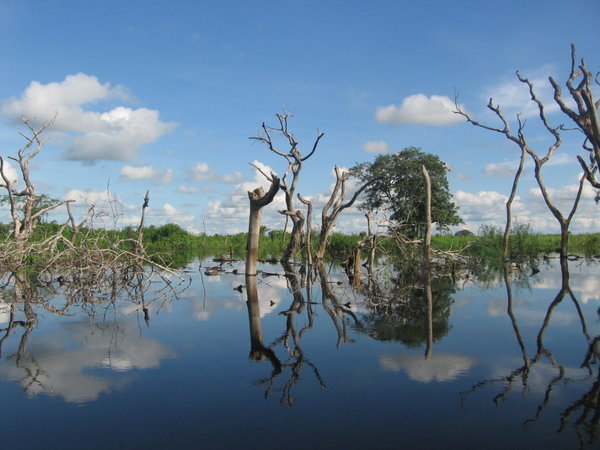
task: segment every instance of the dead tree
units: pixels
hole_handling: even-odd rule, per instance
[[[425,200],[424,204],[425,208],[425,215],[426,219],[425,228],[425,235],[423,241],[423,260],[426,271],[430,263],[431,232],[432,225],[431,212],[431,180],[428,172],[425,166],[423,164],[422,169],[425,187]]]
[[[375,263],[376,249],[377,231],[373,229],[373,215],[370,209],[365,215],[367,222],[367,228],[368,238],[370,245],[367,267],[368,271],[369,279],[370,281],[374,273]]]
[[[256,264],[258,253],[262,208],[272,202],[280,186],[280,179],[272,173],[268,178],[271,183],[269,191],[265,194],[263,187],[257,187],[254,191],[248,192],[250,203],[249,227],[248,234],[246,269],[246,275],[256,275]]]
[[[17,180],[10,179],[4,158],[0,155],[0,175],[2,179],[0,187],[6,190],[13,226],[13,233],[17,251],[23,250],[25,244],[33,233],[40,217],[47,212],[74,200],[63,200],[42,208],[37,207],[38,200],[33,183],[30,178],[29,163],[40,151],[48,139],[42,138],[42,134],[53,124],[54,119],[47,122],[37,129],[26,119],[22,118],[23,123],[28,129],[30,136],[20,133],[27,142],[18,152],[16,157],[11,156],[7,158],[16,162],[24,185],[22,188],[16,188]]]
[[[306,263],[310,266],[312,266],[312,244],[311,240],[312,228],[312,215],[313,207],[311,201],[303,197],[298,193],[298,198],[302,203],[306,205],[307,209],[306,226],[306,231],[304,239],[302,246],[304,250],[304,254],[306,259]]]
[[[562,111],[575,123],[579,130],[583,132],[585,138],[582,146],[588,153],[589,165],[581,155],[577,157],[589,183],[596,189],[600,189],[600,181],[597,177],[597,172],[600,167],[600,123],[598,111],[600,104],[600,100],[594,100],[592,86],[593,75],[587,68],[584,60],[582,58],[577,68],[575,44],[571,44],[571,68],[570,75],[566,83],[569,92],[577,107],[575,111],[569,107],[562,97],[562,90],[553,78],[549,77],[550,82],[554,89],[554,99]],[[595,81],[598,85],[598,75]],[[576,79],[580,79],[578,85]]]
[[[534,162],[534,175],[546,206],[559,223],[561,231],[561,239],[560,254],[563,259],[568,253],[569,226],[579,204],[585,179],[585,174],[580,180],[578,190],[569,213],[565,215],[558,209],[545,185],[542,176],[542,169],[562,143],[562,139],[559,131],[561,127],[553,127],[547,119],[543,102],[536,94],[532,82],[517,72],[518,79],[528,87],[530,98],[535,104],[538,110],[539,118],[545,128],[553,137],[553,142],[542,156],[529,145],[524,133],[525,123],[520,114],[517,115],[517,133],[515,134],[511,131],[509,123],[501,111],[500,106],[493,104],[493,98],[489,101],[487,107],[496,114],[502,123],[503,128],[486,125],[476,121],[462,109],[456,100],[456,112],[466,118],[472,125],[502,134],[509,140],[518,145],[522,153],[522,163],[524,153],[528,154]],[[511,216],[510,209],[516,190],[522,166],[521,164],[514,179],[513,188],[507,206],[507,221],[505,233],[505,242],[507,242]],[[507,254],[507,246],[505,245],[505,254]]]
[[[359,187],[349,201],[344,203],[346,192],[346,182],[351,175],[351,172],[345,172],[336,166],[334,170],[336,178],[336,183],[330,198],[322,210],[321,217],[321,231],[316,256],[316,260],[323,260],[327,245],[328,238],[334,227],[339,214],[345,209],[353,205],[360,194],[370,185],[370,180]]]
[[[280,187],[285,194],[286,209],[278,212],[287,216],[291,219],[293,224],[290,241],[281,260],[289,261],[297,244],[299,243],[302,231],[304,221],[300,211],[294,208],[294,197],[303,163],[314,154],[317,148],[318,144],[324,133],[317,131],[317,136],[313,144],[311,151],[306,156],[302,156],[299,145],[294,136],[288,129],[288,118],[292,116],[288,113],[282,114],[275,114],[279,122],[279,127],[271,127],[263,123],[262,128],[263,132],[260,136],[256,136],[249,138],[265,143],[270,151],[282,157],[287,161],[288,165],[281,180]],[[289,146],[289,150],[285,151],[279,150],[273,139],[273,134],[280,134]],[[287,178],[291,173],[291,181]]]

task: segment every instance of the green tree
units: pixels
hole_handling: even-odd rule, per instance
[[[46,194],[36,195],[33,205],[32,212],[33,216],[34,215],[43,210],[46,211],[40,215],[38,219],[40,223],[44,223],[44,219],[45,219],[47,215],[47,211],[55,204],[60,201],[51,197]],[[15,201],[16,209],[24,215],[25,214],[26,202],[27,199],[24,197],[18,197],[13,201]],[[10,205],[10,200],[8,195],[0,195],[0,205]]]
[[[390,341],[398,341],[410,348],[417,348],[427,343],[429,327],[426,294],[421,284],[422,280],[420,274],[416,273],[413,267],[403,268],[392,284],[376,291],[377,293],[367,305],[366,311],[361,314],[357,329],[377,340]],[[431,328],[433,341],[438,341],[447,335],[451,328],[449,320],[453,299],[453,295],[456,291],[456,284],[448,277],[441,277],[432,279],[432,315]]]
[[[371,163],[367,162],[359,164],[351,169],[354,174],[363,181],[374,180],[365,191],[365,201],[360,207],[365,210],[386,211],[390,220],[407,235],[413,237],[423,235],[425,227],[425,188],[422,176],[422,166],[425,166],[430,175],[432,187],[432,220],[439,229],[446,229],[450,226],[463,223],[457,212],[458,208],[452,201],[447,179],[448,167],[438,156],[423,152],[419,148],[409,147],[397,153],[386,155],[380,155]]]

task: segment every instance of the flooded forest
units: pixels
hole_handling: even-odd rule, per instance
[[[573,64],[565,95],[554,81],[555,102],[584,136],[580,154],[581,179],[569,210],[560,210],[543,180],[543,167],[560,147],[563,129],[550,126],[530,80],[520,77],[538,108],[541,124],[554,141],[544,152],[529,146],[519,117],[516,132],[491,99],[488,106],[500,125],[480,123],[456,106],[469,123],[498,134],[519,147],[522,156],[507,203],[505,230],[488,228],[476,235],[465,230],[449,233],[463,223],[446,182],[447,164],[413,146],[346,170],[334,166],[335,183],[319,210],[301,191],[303,170],[317,159],[323,132],[303,147],[291,132],[288,113],[275,114],[275,126],[263,123],[253,141],[282,162],[279,174],[254,165],[266,182],[248,193],[248,227],[241,257],[227,240],[225,252],[205,247],[207,236],[188,236],[190,244],[180,247],[147,226],[145,214],[152,196],[140,199],[140,223],[125,229],[94,227],[101,213],[92,204],[82,217],[74,217],[71,200],[55,200],[39,193],[30,177],[30,163],[42,149],[51,120],[40,127],[23,119],[25,144],[14,156],[0,157],[1,186],[9,220],[0,231],[0,396],[9,408],[2,421],[22,448],[161,448],[197,447],[216,448],[591,448],[597,446],[600,417],[600,260],[597,235],[590,235],[580,252],[569,229],[586,182],[599,190],[600,128],[592,88],[595,79],[582,61],[578,65],[573,46]],[[561,231],[547,248],[528,245],[534,238],[512,223],[511,209],[525,160],[530,161],[544,202]],[[364,216],[366,229],[340,252],[332,247],[338,216],[357,206]],[[268,235],[261,216],[279,194],[283,199],[286,228]],[[64,210],[64,222],[43,223],[45,214]],[[18,180],[10,178],[6,165],[8,160],[19,170]]]

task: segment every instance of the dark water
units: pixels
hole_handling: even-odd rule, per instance
[[[460,273],[455,280],[442,278],[394,284],[392,269],[381,268],[378,286],[363,284],[359,293],[340,269],[328,266],[307,286],[301,274],[286,278],[280,265],[262,265],[261,270],[281,275],[256,278],[256,292],[251,281],[230,272],[214,276],[201,275],[198,261],[190,265],[191,286],[174,298],[147,299],[144,304],[124,298],[115,302],[89,301],[61,310],[61,297],[26,305],[15,301],[5,292],[0,303],[0,390],[3,412],[0,428],[6,448],[535,448],[597,448],[600,385],[598,371],[600,284],[597,263],[569,262],[568,273],[556,260],[541,264],[539,274],[513,272],[493,275],[479,281]],[[224,266],[227,272],[244,268],[241,262]],[[426,286],[431,281],[431,299],[428,303]],[[141,307],[148,307],[147,322]]]

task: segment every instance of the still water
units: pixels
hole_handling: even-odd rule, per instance
[[[408,282],[389,268],[381,268],[376,282],[349,279],[339,267],[325,266],[308,279],[295,265],[286,278],[281,265],[262,264],[263,274],[253,278],[243,277],[243,261],[223,265],[224,271],[210,276],[203,274],[212,261],[196,261],[188,265],[189,287],[173,296],[107,302],[98,297],[66,307],[59,296],[30,303],[15,301],[8,290],[0,298],[0,395],[4,411],[0,424],[5,448],[572,448],[598,447],[600,323],[600,282],[598,262],[573,261],[561,268],[557,260],[540,262],[539,273],[508,271],[479,279],[467,273]]]

